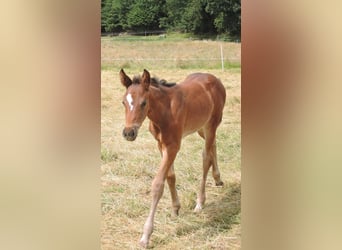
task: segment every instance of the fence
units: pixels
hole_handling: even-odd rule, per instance
[[[123,39],[111,38],[102,38],[102,52],[101,50],[102,69],[106,69],[115,67],[120,68],[164,68],[168,69],[172,68],[189,69],[219,69],[224,70],[234,68],[240,68],[241,54],[241,47],[239,43],[230,43],[218,41],[181,39],[175,39],[167,37],[163,38],[156,36],[148,37],[124,37]]]
[[[220,45],[220,58],[176,58],[172,59],[166,58],[138,58],[130,59],[137,62],[150,61],[175,61],[176,63],[177,64],[181,64],[178,62],[183,61],[220,61],[221,63],[221,67],[222,71],[224,71],[225,65],[225,60],[223,52],[223,47],[224,46]],[[120,62],[127,61],[127,59],[121,58],[104,58],[101,60],[106,61],[115,61]],[[229,66],[232,67],[232,65]],[[179,67],[182,68],[182,66]]]

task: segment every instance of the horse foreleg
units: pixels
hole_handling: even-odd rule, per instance
[[[151,234],[152,234],[154,225],[154,218],[157,206],[160,199],[163,193],[164,187],[164,183],[165,179],[163,175],[157,175],[154,179],[152,183],[152,202],[149,214],[143,228],[143,234],[140,240],[140,245],[143,247],[147,248]]]
[[[152,197],[152,202],[149,214],[143,228],[143,234],[140,240],[140,245],[146,248],[148,245],[150,237],[153,231],[154,223],[154,218],[158,203],[163,193],[165,180],[167,177],[172,164],[178,151],[178,147],[163,147],[162,152],[163,158],[159,170],[152,183],[152,191],[151,189]]]
[[[173,163],[169,169],[167,176],[167,180],[169,187],[171,195],[172,203],[172,214],[173,216],[177,216],[180,208],[180,204],[176,188],[175,184],[176,182],[176,178],[174,170],[174,165]],[[162,145],[160,141],[158,141],[158,147],[162,156],[163,156],[162,149]]]

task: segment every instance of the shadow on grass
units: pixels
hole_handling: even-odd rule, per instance
[[[224,188],[224,192],[218,196],[218,199],[210,203],[206,203],[202,212],[200,212],[204,215],[199,214],[199,216],[204,216],[203,224],[197,223],[193,225],[180,226],[177,230],[177,235],[180,236],[186,234],[190,232],[194,233],[194,231],[206,229],[206,235],[210,235],[219,232],[228,230],[232,228],[232,225],[240,223],[241,201],[241,187],[240,183],[231,183],[228,187]]]
[[[232,183],[227,189],[225,193],[217,200],[206,205],[204,209],[208,216],[208,220],[203,227],[213,227],[216,229],[213,231],[223,231],[231,229],[233,224],[240,224],[241,200],[241,183]]]
[[[192,211],[188,211],[187,215],[185,214],[182,216],[189,216],[189,220],[186,225],[180,223],[175,231],[175,235],[170,235],[158,239],[154,238],[154,242],[150,248],[156,248],[164,246],[176,239],[180,241],[182,237],[186,238],[191,235],[200,238],[207,239],[207,237],[211,237],[230,230],[235,225],[240,224],[241,202],[241,184],[237,182],[227,185],[217,197],[217,200],[205,204],[203,210],[198,215]]]

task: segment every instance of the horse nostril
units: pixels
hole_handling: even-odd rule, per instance
[[[137,129],[133,127],[134,128],[125,128],[122,133],[124,138],[130,141],[132,141],[136,138],[137,134]]]
[[[132,129],[129,134],[130,137],[134,138],[135,136],[135,131],[136,130]]]

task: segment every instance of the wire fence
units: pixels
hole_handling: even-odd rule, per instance
[[[130,35],[122,35],[122,37],[103,37],[101,40],[101,68],[105,70],[115,67],[118,68],[132,68],[137,69],[143,67],[147,68],[182,69],[221,69],[223,70],[241,67],[241,43],[226,42],[209,40],[192,40],[184,37],[168,35],[162,37],[154,35],[138,37]]]
[[[179,55],[178,53],[166,55],[160,55],[155,57],[151,57],[151,55],[141,56],[123,56],[118,57],[114,56],[102,56],[101,61],[101,65],[102,69],[107,69],[105,68],[112,67],[139,68],[142,66],[156,68],[166,68],[195,69],[201,68],[214,69],[234,69],[241,68],[240,57],[236,56],[229,56],[225,55],[223,48],[220,52],[220,46],[210,54],[216,54],[216,56],[208,56],[199,54],[195,57],[189,57],[192,56],[187,54]]]
[[[226,58],[224,58],[223,53],[222,44],[220,47],[221,55],[220,57],[206,58],[172,58],[174,59],[168,58],[131,58],[131,60],[138,62],[148,61],[152,62],[157,61],[173,61],[177,63],[177,61],[187,61],[191,62],[191,61],[195,62],[200,61],[217,61],[221,62],[221,67],[222,71],[224,71]],[[127,61],[127,59],[123,58],[102,58],[103,61],[107,61],[107,62],[111,61],[115,61],[120,62]]]

